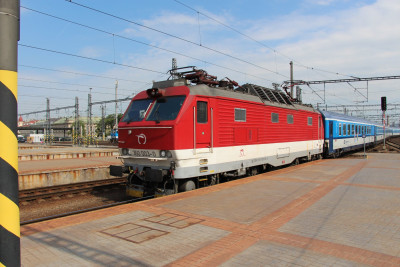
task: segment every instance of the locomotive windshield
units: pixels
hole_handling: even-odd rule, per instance
[[[185,98],[185,96],[172,96],[170,97],[160,98],[156,100],[155,104],[153,106],[151,111],[146,120],[149,121],[155,121],[157,122],[167,120],[175,120],[184,102]]]
[[[152,99],[142,99],[144,100],[140,100],[132,101],[125,115],[122,119],[121,121],[124,122],[133,122],[142,121],[144,118],[149,107],[153,101]]]

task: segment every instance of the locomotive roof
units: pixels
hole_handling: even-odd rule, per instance
[[[235,90],[228,86],[225,87],[221,86],[209,86],[206,84],[193,84],[188,80],[184,78],[180,78],[176,79],[153,82],[153,88],[169,88],[179,86],[187,86],[190,90],[190,94],[195,95],[200,95],[218,97],[224,97],[248,101],[265,104],[265,105],[297,110],[301,110],[313,112],[318,112],[310,105],[292,103],[285,93],[276,89],[272,89],[252,84],[245,84],[235,89]]]
[[[229,88],[219,87],[212,87],[202,84],[194,85],[188,86],[192,95],[201,95],[217,97],[224,97],[260,103],[270,106],[274,106],[282,108],[310,111],[311,112],[317,112],[313,107],[309,106],[292,103],[279,102],[275,101],[275,102],[265,99],[263,99],[259,96],[249,93],[238,90],[233,90]]]

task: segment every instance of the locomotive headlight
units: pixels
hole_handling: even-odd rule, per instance
[[[170,151],[166,150],[161,150],[160,153],[160,157],[166,158],[165,157],[171,158],[172,157],[172,153]]]
[[[122,148],[122,155],[128,155],[129,154],[129,150],[126,148]]]

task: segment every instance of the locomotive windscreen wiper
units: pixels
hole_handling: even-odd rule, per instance
[[[156,111],[155,112],[156,120],[155,121],[156,123],[160,123],[160,121],[158,109],[159,106],[158,106]]]
[[[155,116],[155,121],[157,124],[160,123],[160,118],[158,110],[161,105],[159,103],[154,112]]]

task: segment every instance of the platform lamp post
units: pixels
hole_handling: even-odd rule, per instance
[[[20,266],[20,227],[18,189],[18,153],[17,130],[17,61],[19,34],[20,0],[0,0],[0,266]]]

